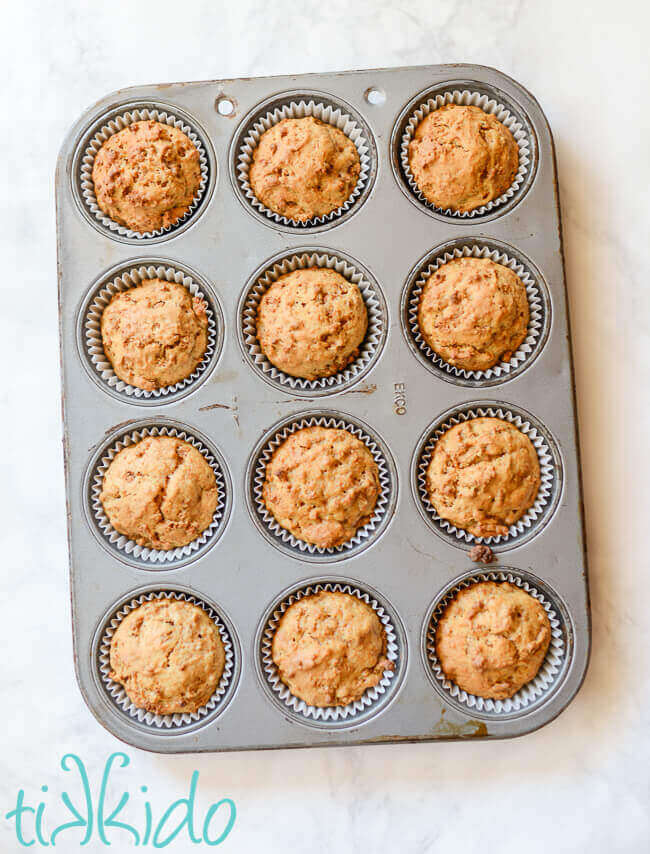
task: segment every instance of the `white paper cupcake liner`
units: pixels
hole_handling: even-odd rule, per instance
[[[346,259],[331,252],[302,252],[285,256],[270,266],[258,276],[245,294],[241,309],[240,327],[244,349],[253,366],[266,379],[300,393],[335,393],[359,380],[372,366],[380,354],[386,335],[386,313],[385,302],[377,284]],[[272,284],[282,276],[299,269],[305,269],[312,267],[320,267],[334,270],[359,287],[366,306],[368,317],[368,328],[356,359],[335,375],[315,380],[308,380],[291,376],[276,368],[262,352],[257,336],[257,316],[261,299]]]
[[[90,476],[90,500],[92,517],[102,537],[114,548],[144,565],[151,564],[172,564],[190,557],[210,541],[215,539],[222,529],[228,500],[226,479],[221,464],[204,444],[189,432],[172,426],[154,424],[127,432],[103,451]],[[218,502],[210,525],[195,539],[186,545],[168,550],[153,549],[141,546],[113,528],[104,509],[100,498],[105,474],[112,461],[121,450],[149,436],[170,436],[187,442],[195,447],[208,462],[215,476],[218,492]]]
[[[559,612],[549,599],[531,583],[513,571],[505,569],[474,574],[460,581],[435,605],[426,630],[426,657],[430,667],[430,672],[439,688],[447,695],[474,712],[491,713],[498,715],[508,715],[524,711],[544,695],[549,693],[557,683],[562,672],[567,652],[564,639],[563,622]],[[481,697],[468,693],[446,677],[437,656],[435,637],[437,625],[447,606],[460,590],[485,581],[508,582],[520,588],[535,598],[543,605],[551,625],[551,637],[547,654],[536,676],[519,690],[513,697],[502,700]]]
[[[211,299],[202,291],[200,285],[187,273],[179,268],[161,265],[142,265],[128,269],[100,286],[86,308],[83,320],[84,343],[88,357],[98,376],[109,388],[126,396],[140,400],[154,400],[178,394],[197,382],[205,373],[212,362],[217,351],[219,336],[217,320]],[[176,383],[153,390],[145,390],[129,384],[118,378],[104,350],[101,329],[102,313],[116,294],[138,286],[145,280],[157,278],[183,285],[193,297],[197,297],[205,303],[208,322],[206,350],[202,359],[190,376]]]
[[[499,249],[483,244],[469,243],[445,251],[441,254],[435,256],[420,272],[408,291],[407,300],[408,331],[414,344],[428,362],[451,376],[478,382],[488,380],[500,379],[504,380],[517,371],[535,355],[542,338],[547,310],[542,292],[533,274],[522,262]],[[423,290],[430,276],[447,263],[455,259],[468,257],[479,258],[486,258],[509,268],[519,277],[525,286],[529,306],[530,316],[526,337],[508,361],[502,361],[485,370],[468,370],[456,367],[447,362],[429,346],[421,333],[418,318],[419,305]]]
[[[416,470],[417,486],[417,493],[429,519],[434,522],[437,528],[454,540],[472,544],[498,545],[504,543],[512,544],[529,532],[540,522],[548,507],[556,488],[559,477],[553,455],[546,438],[542,431],[514,409],[498,406],[477,407],[464,410],[459,410],[435,428],[423,445],[418,457]],[[538,456],[541,480],[537,495],[531,508],[515,523],[510,527],[508,534],[488,537],[476,537],[467,531],[458,528],[448,521],[440,517],[429,498],[426,479],[427,471],[437,440],[454,425],[480,417],[495,417],[508,422],[516,427],[529,438]]]
[[[488,213],[509,201],[515,195],[526,179],[531,163],[531,143],[526,129],[516,116],[502,104],[485,94],[465,89],[445,91],[421,102],[411,114],[401,138],[399,154],[402,170],[411,192],[424,206],[440,214],[450,217],[468,219]],[[519,152],[519,167],[512,184],[501,196],[471,211],[463,212],[440,208],[429,202],[419,188],[410,168],[409,157],[409,145],[414,136],[418,124],[428,115],[441,107],[452,103],[457,105],[478,107],[485,112],[493,115],[510,130],[518,146]]]
[[[371,170],[371,145],[361,124],[343,108],[313,100],[309,98],[278,105],[256,119],[235,151],[235,167],[237,183],[246,201],[261,215],[282,226],[299,229],[306,229],[335,221],[349,211],[359,199],[368,182]],[[312,116],[339,129],[354,143],[360,158],[360,173],[355,187],[348,199],[340,207],[326,215],[303,221],[288,218],[274,212],[261,203],[255,194],[249,182],[249,172],[253,159],[253,155],[262,135],[272,126],[287,118],[302,118],[308,116]]]
[[[184,727],[194,724],[211,715],[219,708],[232,682],[235,668],[235,650],[229,631],[213,608],[200,599],[184,592],[171,590],[145,593],[133,599],[121,606],[108,622],[102,635],[98,652],[98,668],[102,684],[112,701],[125,713],[139,723],[160,729],[167,729]],[[189,602],[201,608],[217,626],[225,650],[225,663],[223,673],[215,691],[205,705],[191,713],[157,714],[137,706],[131,701],[122,685],[111,679],[110,650],[113,635],[124,618],[133,610],[146,602],[164,599],[172,599]]]
[[[349,722],[354,724],[354,719],[378,703],[397,682],[397,675],[400,652],[397,632],[387,611],[377,600],[367,593],[346,582],[336,583],[323,582],[310,584],[292,593],[276,606],[266,623],[262,631],[260,651],[263,673],[271,690],[277,699],[296,715],[312,721],[334,723]],[[384,628],[386,636],[386,657],[394,664],[394,669],[384,671],[383,677],[377,685],[366,690],[361,698],[344,706],[317,707],[309,705],[303,700],[291,694],[290,690],[282,681],[272,656],[272,643],[275,632],[283,615],[292,604],[306,596],[312,595],[321,591],[340,592],[353,595],[373,608]]]
[[[389,510],[394,503],[396,487],[393,481],[394,476],[387,452],[383,449],[378,441],[350,419],[331,415],[298,416],[279,427],[254,458],[252,465],[251,490],[252,506],[258,522],[275,543],[284,547],[295,556],[305,555],[313,559],[344,556],[352,551],[356,552],[370,544],[384,529],[390,516]],[[290,435],[301,429],[314,426],[343,429],[362,441],[372,454],[378,469],[380,485],[380,492],[371,518],[365,525],[358,529],[353,537],[341,545],[330,548],[323,548],[296,538],[291,532],[282,527],[265,505],[263,496],[266,468],[276,450]]]
[[[203,198],[209,181],[209,162],[204,144],[197,130],[171,112],[152,108],[142,107],[129,110],[112,118],[99,128],[87,145],[81,159],[79,180],[82,199],[92,217],[109,231],[132,240],[145,240],[169,234],[182,225],[194,214]],[[153,231],[142,233],[134,231],[114,221],[101,210],[97,202],[92,175],[95,157],[104,143],[113,135],[134,123],[143,120],[153,120],[176,128],[184,133],[196,147],[199,153],[201,177],[199,188],[185,215],[172,225]]]

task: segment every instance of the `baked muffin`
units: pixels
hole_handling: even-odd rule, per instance
[[[483,371],[502,361],[507,362],[526,337],[530,314],[525,286],[518,276],[510,269],[489,259],[468,257],[455,259],[443,265],[428,278],[421,294],[418,310],[418,323],[421,334],[431,349],[452,366],[470,371]]]
[[[417,126],[408,153],[410,169],[417,186],[428,201],[440,209],[461,212],[469,212],[501,196],[512,184],[517,174],[519,162],[518,146],[510,130],[494,116],[477,107],[449,104],[431,112]]]
[[[208,322],[205,301],[193,296],[183,285],[155,278],[145,280],[138,286],[116,293],[103,311],[101,319],[101,332],[104,352],[119,379],[141,389],[151,390],[174,384],[191,375],[201,361],[206,351]]]
[[[263,205],[281,216],[298,221],[304,221],[329,214],[344,205],[356,186],[361,169],[359,155],[353,142],[339,129],[308,115],[303,118],[287,118],[272,126],[262,135],[254,151],[249,173],[249,183],[255,195]]]
[[[510,528],[534,503],[540,484],[540,468],[537,454],[529,438],[515,426],[499,418],[479,417],[458,424],[446,431],[436,442],[426,474],[426,484],[429,498],[439,516],[476,537],[483,538],[507,534]]]
[[[265,506],[282,527],[290,531],[296,538],[323,548],[333,548],[346,542],[371,519],[380,491],[378,468],[369,450],[363,442],[344,429],[314,426],[301,429],[290,435],[276,450],[267,466],[263,494]]]
[[[269,361],[284,373],[309,380],[330,376],[339,372],[358,356],[360,345],[365,337],[368,321],[366,306],[358,286],[332,269],[312,267],[308,269],[300,269],[282,276],[264,293],[259,305],[257,319],[257,335],[262,351]]]
[[[480,582],[459,591],[446,608],[436,628],[436,652],[445,676],[468,693],[486,698],[503,699],[511,697],[523,686],[536,676],[546,655],[551,637],[551,629],[547,614],[540,602],[523,590],[509,583]]]
[[[316,594],[303,597],[288,607],[280,621],[272,641],[272,657],[282,681],[294,695],[310,705],[320,707],[345,705],[361,698],[365,691],[377,685],[387,670],[393,670],[393,663],[386,657],[387,645],[385,631],[375,611],[367,604],[351,594],[336,592],[322,591]]]
[[[133,705],[157,714],[192,713],[207,703],[219,684],[225,666],[225,651],[217,626],[201,608],[189,602],[170,598],[147,601],[129,613],[119,624],[112,638],[110,648],[110,679],[122,684]]]
[[[218,501],[218,489],[214,472],[199,451],[189,443],[169,436],[150,436],[121,450],[111,462],[104,476],[100,499],[107,517],[115,530],[144,547],[167,550],[186,545],[199,536],[211,523]]]
[[[95,156],[92,175],[98,207],[112,220],[138,233],[145,233],[173,225],[186,214],[199,189],[201,180],[200,161],[198,150],[186,134],[177,128],[155,121],[147,120],[133,123],[107,139]]]

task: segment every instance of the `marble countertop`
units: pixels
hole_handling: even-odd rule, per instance
[[[593,654],[585,684],[571,706],[547,728],[515,741],[458,743],[167,757],[126,749],[132,763],[111,786],[112,793],[145,785],[154,814],[186,794],[192,772],[198,770],[200,808],[227,796],[236,801],[237,819],[223,851],[407,851],[641,852],[650,844],[650,715],[647,528],[648,480],[647,420],[650,413],[650,309],[647,187],[650,183],[647,38],[650,14],[644,2],[575,2],[376,0],[313,2],[155,2],[95,4],[34,0],[4,9],[1,61],[6,89],[0,152],[3,169],[0,241],[10,277],[3,280],[0,338],[5,368],[1,393],[3,452],[0,462],[0,502],[4,550],[0,596],[0,618],[5,642],[1,668],[5,719],[0,781],[0,850],[21,850],[5,814],[14,807],[18,790],[46,804],[44,824],[65,819],[53,799],[71,780],[58,764],[66,752],[81,756],[92,780],[101,776],[107,756],[124,747],[96,723],[77,690],[72,664],[60,418],[53,173],[62,136],[81,111],[108,91],[138,83],[464,61],[495,66],[525,84],[541,102],[553,130],[557,147],[581,437],[593,618]],[[181,834],[169,849],[180,852],[198,850]],[[61,851],[76,850],[81,834],[58,842]],[[106,847],[94,835],[87,852]]]

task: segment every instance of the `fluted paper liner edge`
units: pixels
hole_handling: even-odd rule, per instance
[[[205,194],[209,180],[209,162],[205,147],[198,131],[183,119],[179,118],[172,111],[143,107],[129,109],[114,117],[99,127],[86,147],[81,160],[79,177],[82,201],[93,218],[107,229],[129,239],[143,241],[169,234],[190,219],[197,209]],[[201,177],[199,187],[186,213],[173,224],[150,232],[140,233],[120,224],[105,214],[99,206],[96,198],[92,174],[95,158],[104,143],[112,136],[135,122],[148,120],[157,121],[182,131],[191,141],[198,151]]]
[[[478,573],[459,582],[436,605],[426,630],[426,652],[431,671],[437,683],[446,693],[472,710],[502,714],[511,714],[524,710],[552,688],[561,672],[566,654],[562,625],[562,621],[550,601],[532,584],[512,571],[495,571]],[[460,590],[482,581],[508,582],[515,585],[535,598],[545,609],[551,628],[551,637],[548,650],[536,676],[522,687],[513,697],[500,700],[480,697],[463,690],[445,676],[436,651],[435,635],[438,622],[446,607]]]
[[[445,91],[423,101],[412,111],[401,139],[399,153],[402,170],[409,188],[414,196],[426,207],[445,216],[468,219],[485,214],[503,205],[513,197],[524,183],[531,165],[531,144],[527,131],[517,117],[495,99],[485,94],[465,89]],[[409,146],[421,121],[432,112],[449,104],[468,106],[476,106],[495,117],[510,130],[518,146],[519,160],[518,170],[510,187],[499,197],[470,211],[462,212],[450,208],[444,209],[438,207],[429,201],[420,190],[410,168],[409,155]]]
[[[229,689],[235,671],[235,650],[230,634],[215,610],[199,598],[181,591],[153,591],[143,594],[123,604],[106,625],[101,638],[98,654],[98,667],[102,683],[106,691],[119,708],[138,722],[161,729],[177,728],[194,724],[209,715],[217,708]],[[110,653],[111,641],[119,625],[128,614],[146,602],[164,599],[172,599],[189,602],[201,608],[210,618],[217,627],[224,647],[225,657],[224,669],[218,685],[208,702],[192,713],[157,714],[137,706],[131,701],[122,685],[111,678]]]
[[[91,475],[90,486],[91,492],[90,499],[93,518],[100,532],[111,545],[146,564],[171,564],[192,555],[218,533],[224,518],[227,499],[227,488],[226,479],[218,461],[200,440],[184,429],[165,425],[158,426],[153,425],[128,431],[106,448],[95,465]],[[210,525],[196,538],[184,546],[168,550],[152,549],[139,545],[125,535],[119,533],[113,528],[103,507],[100,497],[104,477],[110,464],[117,454],[126,447],[136,443],[149,436],[170,436],[189,443],[195,447],[207,461],[215,475],[218,492],[218,502]]]
[[[296,548],[301,552],[307,552],[310,556],[317,555],[324,556],[341,554],[370,540],[381,526],[388,510],[392,493],[394,488],[388,462],[378,442],[362,428],[353,422],[341,417],[324,416],[300,416],[281,426],[257,453],[253,466],[252,498],[258,517],[275,539],[285,546]],[[319,547],[299,539],[279,524],[271,512],[266,508],[262,493],[265,480],[266,468],[276,450],[290,435],[301,429],[314,426],[344,429],[363,442],[371,453],[379,471],[380,492],[371,518],[365,525],[357,530],[354,536],[339,546],[328,548]]]
[[[507,379],[508,375],[517,370],[535,354],[541,338],[546,311],[541,290],[532,273],[523,263],[497,248],[486,245],[468,244],[444,252],[436,256],[422,269],[409,289],[407,297],[408,330],[414,343],[423,356],[435,366],[453,376],[479,381],[500,378]],[[429,277],[451,260],[470,257],[489,259],[510,269],[519,277],[525,287],[530,313],[526,337],[508,361],[501,361],[486,370],[468,370],[453,366],[431,348],[422,335],[419,326],[418,313],[422,293]]]
[[[100,379],[112,389],[130,397],[147,400],[169,396],[187,389],[200,379],[210,365],[216,353],[219,333],[218,324],[209,299],[190,275],[180,268],[158,264],[147,265],[141,264],[123,272],[109,281],[102,283],[86,309],[83,321],[83,338],[88,356]],[[192,296],[200,299],[205,303],[208,322],[206,350],[200,362],[189,376],[173,384],[151,390],[141,389],[118,378],[109,359],[105,354],[101,331],[101,321],[103,312],[117,293],[126,291],[139,286],[144,280],[157,278],[183,285]]]
[[[263,670],[268,683],[276,697],[295,713],[309,720],[334,723],[351,720],[360,713],[366,711],[389,691],[395,680],[400,652],[397,633],[385,608],[369,594],[346,582],[312,584],[293,592],[275,607],[262,632],[261,651]],[[381,681],[375,686],[366,690],[361,698],[344,706],[317,707],[309,705],[303,700],[291,694],[290,690],[282,681],[272,657],[272,642],[281,618],[290,605],[306,596],[312,595],[321,591],[340,592],[353,595],[373,608],[383,626],[386,638],[386,656],[394,665],[393,670],[385,670]]]
[[[323,391],[335,393],[347,387],[362,377],[374,363],[382,347],[386,334],[386,320],[384,302],[377,285],[366,277],[354,264],[330,251],[289,254],[267,267],[250,287],[242,308],[240,324],[242,337],[249,359],[266,376],[283,386],[287,386],[294,391],[305,393]],[[262,351],[257,336],[257,317],[260,303],[267,290],[282,276],[299,269],[307,269],[311,267],[320,267],[336,271],[346,279],[359,287],[368,314],[368,327],[364,338],[359,347],[359,355],[344,368],[332,376],[311,380],[288,375],[272,364]]]
[[[245,199],[256,211],[277,224],[287,227],[303,230],[333,222],[348,212],[358,201],[369,179],[371,167],[371,147],[365,131],[355,118],[345,111],[343,105],[335,107],[320,102],[306,93],[308,100],[302,99],[272,108],[263,115],[258,116],[235,152],[235,168],[237,184]],[[360,165],[360,173],[354,189],[346,201],[338,208],[325,215],[302,221],[284,217],[265,206],[256,196],[249,182],[249,173],[254,151],[264,133],[282,120],[292,118],[302,118],[307,116],[312,116],[341,130],[354,144],[359,155]]]
[[[497,407],[487,406],[454,413],[442,424],[436,427],[421,448],[417,465],[417,490],[420,500],[430,519],[436,523],[449,535],[465,542],[493,545],[509,542],[515,538],[524,534],[533,527],[542,516],[551,498],[557,477],[552,453],[544,435],[524,417],[505,407]],[[456,425],[480,417],[491,417],[503,419],[516,427],[527,436],[537,453],[540,469],[540,485],[533,504],[520,519],[510,527],[508,534],[485,537],[477,537],[445,520],[439,516],[429,498],[426,480],[427,469],[436,443],[445,432]]]

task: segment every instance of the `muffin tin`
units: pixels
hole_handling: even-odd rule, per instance
[[[135,87],[106,96],[79,119],[62,145],[56,180],[64,435],[75,668],[83,696],[96,718],[118,738],[147,750],[177,752],[509,737],[531,732],[553,719],[574,697],[585,674],[591,641],[574,395],[553,142],[545,117],[535,99],[519,84],[494,69],[470,65],[437,66]],[[470,562],[473,541],[440,522],[422,500],[419,485],[420,464],[441,426],[481,412],[500,414],[531,431],[548,474],[543,503],[513,532],[492,545],[498,560],[487,568]],[[278,437],[307,422],[342,425],[362,438],[382,465],[382,500],[374,519],[344,549],[314,550],[276,530],[256,499],[266,453]],[[186,598],[203,605],[229,640],[229,670],[220,694],[205,712],[189,718],[135,713],[106,674],[106,637],[135,601],[160,594]],[[286,697],[268,662],[268,636],[280,611],[296,597],[318,588],[346,590],[372,604],[387,627],[394,670],[375,693],[341,713],[310,710]],[[441,676],[430,642],[442,601],[461,585],[486,576],[510,580],[533,592],[552,615],[553,644],[539,683],[511,702],[497,704],[462,695]],[[410,328],[413,292],[423,271],[446,256],[487,254],[523,268],[536,326],[515,364],[479,376],[453,371],[427,353]],[[169,555],[143,550],[109,529],[95,498],[103,467],[115,448],[152,432],[187,436],[219,473],[223,498],[215,524],[197,544]],[[314,255],[358,280],[373,314],[373,337],[356,364],[329,382],[297,383],[265,363],[250,332],[251,306],[276,273]],[[203,179],[200,199],[179,225],[148,236],[137,236],[98,217],[88,200],[87,167],[98,137],[146,112],[188,129],[201,147]],[[515,122],[527,163],[513,192],[471,216],[458,217],[425,204],[409,184],[402,160],[404,138],[420,114],[450,100],[484,104]],[[127,286],[145,271],[181,282],[205,296],[213,320],[212,349],[194,377],[165,393],[143,394],[117,381],[97,350],[96,326],[107,291]],[[278,116],[302,113],[330,119],[353,134],[364,165],[352,202],[333,216],[304,225],[270,215],[246,193],[246,160],[258,129]]]

